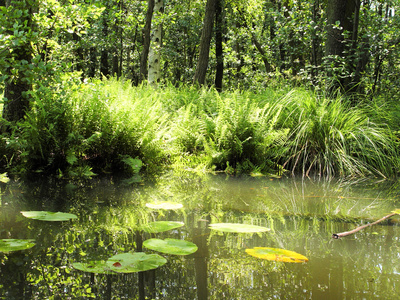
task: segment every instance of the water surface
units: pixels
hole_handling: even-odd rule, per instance
[[[88,183],[67,184],[58,182],[12,183],[1,185],[0,230],[1,238],[31,238],[36,240],[36,246],[29,250],[0,255],[0,295],[2,299],[253,299],[396,299],[400,289],[399,244],[400,230],[398,218],[368,228],[353,235],[337,240],[331,238],[332,234],[349,230],[381,218],[400,206],[398,199],[399,188],[392,182],[367,180],[355,182],[284,178],[280,179],[261,177],[197,176],[190,173],[163,177],[151,183],[126,186],[112,180],[99,180]],[[165,265],[153,271],[141,273],[108,275],[87,273],[73,269],[72,263],[106,259],[114,254],[140,250],[142,241],[151,237],[184,239],[195,243],[200,250],[189,256],[162,255],[169,261]],[[306,256],[310,261],[296,264],[262,260],[246,254],[245,249],[255,247],[273,247],[295,251]],[[59,223],[28,220],[19,213],[24,210],[44,210],[69,212],[78,215],[78,220]],[[252,224],[271,228],[269,232],[258,234],[219,233],[208,228],[208,224],[221,222]],[[152,235],[139,231],[140,225],[159,220],[182,221],[186,226],[170,231]],[[153,210],[144,204],[155,201],[170,201],[184,204],[180,210]],[[144,252],[155,253],[143,247]]]

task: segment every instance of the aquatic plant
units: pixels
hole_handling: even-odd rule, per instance
[[[295,263],[300,263],[307,262],[308,258],[300,254],[293,251],[283,249],[266,247],[257,247],[253,248],[244,250],[250,255],[259,258],[274,261],[288,262]]]

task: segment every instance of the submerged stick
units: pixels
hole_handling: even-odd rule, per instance
[[[337,239],[341,237],[347,236],[355,233],[365,228],[379,223],[395,215],[397,215],[397,213],[392,213],[372,223],[367,224],[356,228],[350,231],[334,234],[333,233],[332,238]]]

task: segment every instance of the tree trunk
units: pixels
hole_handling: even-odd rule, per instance
[[[97,56],[96,47],[90,47],[89,52],[89,64],[88,77],[92,78],[95,77],[96,73],[97,65]]]
[[[4,119],[11,122],[16,122],[24,118],[26,111],[28,110],[30,101],[28,92],[31,91],[32,87],[29,78],[27,78],[23,71],[12,77],[12,70],[10,66],[6,73],[12,79],[8,79],[5,83],[3,114]],[[29,40],[28,40],[13,49],[10,59],[14,60],[18,63],[25,60],[28,64],[31,62],[33,50]],[[28,31],[31,26],[31,12],[23,13],[19,20],[14,20],[19,22],[19,24],[25,24],[25,30]],[[15,0],[7,1],[7,5],[21,11],[26,10],[26,5],[25,1]],[[32,5],[27,9],[32,10]]]
[[[100,71],[101,75],[106,76],[110,74],[109,62],[108,57],[108,52],[109,50],[107,45],[106,47],[106,42],[105,42],[103,48],[101,52],[100,63]],[[102,25],[103,25],[102,31],[104,39],[106,41],[107,41],[108,33],[108,17],[107,8],[104,12]]]
[[[216,16],[215,20],[216,24],[216,31],[215,35],[216,45],[215,52],[216,50],[216,67],[215,84],[215,88],[220,92],[222,91],[223,77],[224,68],[223,45],[224,18],[223,13],[223,0],[216,0]]]
[[[354,24],[354,15],[359,7],[356,6],[358,1],[350,0],[352,1],[344,0],[329,0],[327,8],[327,31],[326,54],[329,57],[328,61],[332,59],[335,66],[336,57],[351,59],[348,54],[352,47],[356,47],[356,42],[355,38],[357,38],[356,34],[358,24]],[[335,70],[328,70],[327,74],[331,80],[331,86],[329,87],[330,93],[341,87],[346,91],[348,87],[347,86],[349,82],[346,78],[335,72]],[[351,71],[350,67],[353,63],[347,61],[347,70],[349,74]],[[347,32],[350,37],[350,40],[345,40],[343,33]]]
[[[160,52],[162,44],[162,16],[164,9],[164,4],[163,0],[155,0],[153,17],[151,22],[152,26],[151,34],[150,39],[151,40],[150,45],[149,54],[148,77],[148,83],[154,86],[157,86],[160,81],[161,77],[161,71],[160,62],[161,54]]]
[[[140,77],[139,81],[141,82],[142,81],[148,77],[147,64],[149,53],[150,41],[151,23],[155,2],[155,0],[148,0],[148,6],[146,16],[146,21],[145,26],[143,30],[143,48],[141,53],[140,64]]]
[[[204,86],[206,74],[208,66],[210,45],[212,35],[216,5],[217,0],[207,0],[203,26],[200,44],[200,49],[198,61],[194,77],[194,82]]]

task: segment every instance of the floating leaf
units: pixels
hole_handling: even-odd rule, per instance
[[[210,224],[209,227],[214,230],[225,232],[246,233],[266,232],[270,230],[269,228],[253,225],[246,224],[232,223],[213,223],[215,224]]]
[[[185,224],[183,222],[169,221],[155,221],[157,222],[152,222],[147,224],[143,226],[143,230],[149,233],[158,233],[163,232],[181,227]]]
[[[173,202],[156,202],[154,203],[147,203],[146,206],[153,209],[157,209],[174,210],[179,209],[183,207],[183,205],[179,203]]]
[[[284,249],[264,247],[256,247],[252,249],[248,249],[244,250],[250,255],[258,258],[275,261],[289,262],[296,263],[307,262],[308,258],[304,256],[293,251],[286,250]]]
[[[158,239],[149,239],[144,241],[143,244],[145,247],[153,250],[168,254],[179,255],[188,255],[193,253],[197,251],[198,247],[194,243],[182,240],[168,238],[164,240]]]
[[[0,252],[10,252],[14,251],[25,250],[33,247],[35,244],[33,239],[1,239],[0,242]]]
[[[107,267],[112,271],[122,273],[131,273],[136,272],[145,271],[157,268],[165,264],[167,261],[165,258],[157,254],[148,254],[141,252],[136,252],[132,253],[124,253],[115,255],[108,259],[106,263]]]
[[[110,271],[105,261],[92,261],[85,263],[81,263],[77,262],[72,264],[73,267],[78,270],[86,272],[101,274],[115,274],[115,272]]]
[[[26,217],[27,218],[39,220],[44,221],[67,221],[71,219],[76,219],[77,217],[75,214],[59,212],[39,211],[21,211],[22,215]]]

